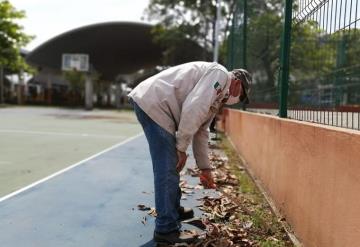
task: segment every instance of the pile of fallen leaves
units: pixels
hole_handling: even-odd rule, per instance
[[[285,232],[281,227],[277,226],[277,230],[273,230],[272,222],[268,222],[264,221],[254,222],[259,210],[263,210],[264,204],[257,203],[251,198],[246,197],[239,189],[239,180],[237,176],[233,174],[233,169],[229,164],[228,160],[224,155],[216,154],[212,152],[209,157],[213,171],[214,178],[217,186],[217,192],[212,196],[207,195],[199,200],[203,203],[198,207],[203,213],[202,219],[195,219],[185,222],[196,226],[204,231],[197,232],[199,240],[196,244],[179,244],[175,246],[202,247],[237,247],[258,246],[293,246],[289,240]],[[186,200],[186,197],[194,194],[194,190],[204,188],[200,185],[192,186],[187,183],[187,181],[182,179],[180,184],[183,194],[182,200]],[[193,169],[189,168],[181,174],[195,177],[199,176],[200,171],[196,168]],[[143,205],[139,205],[139,210],[147,210],[150,215],[156,216],[156,211],[152,208],[147,208]],[[268,205],[266,205],[266,214],[272,215]],[[281,244],[277,245],[276,243],[280,243],[279,236],[281,237]],[[271,245],[263,245],[263,243],[271,243]],[[241,166],[238,170],[242,171]]]
[[[238,178],[234,173],[234,168],[230,165],[226,156],[222,154],[212,152],[209,156],[211,166],[214,168],[213,173],[217,188],[217,196],[206,196],[200,199],[203,204],[197,207],[203,211],[203,217],[200,224],[196,222],[198,227],[203,228],[205,232],[199,235],[199,242],[195,244],[185,245],[179,245],[177,246],[204,247],[227,247],[268,246],[293,246],[286,233],[277,221],[266,202],[256,202],[252,196],[248,196],[241,192]],[[199,170],[195,169],[187,169],[186,174],[194,177],[199,175]],[[240,172],[244,173],[244,169],[237,164],[236,169]],[[184,183],[182,185],[186,188],[188,184]]]
[[[245,212],[239,204],[239,194],[236,190],[239,184],[237,177],[231,173],[227,158],[213,153],[209,155],[211,165],[214,169],[213,173],[216,184],[217,184],[218,196],[214,197],[210,196],[206,196],[200,199],[203,204],[197,207],[204,212],[202,222],[205,233],[199,235],[199,240],[196,244],[182,245],[181,246],[227,247],[234,246],[253,246],[253,242],[248,239],[247,229],[251,227],[251,223],[246,222],[245,224],[236,216]],[[187,169],[186,174],[193,176],[198,176],[199,172],[197,169]]]

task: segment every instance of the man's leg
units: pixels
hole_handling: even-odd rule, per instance
[[[177,158],[176,145],[176,140],[174,136],[161,127],[150,118],[134,103],[134,108],[139,121],[143,128],[148,141],[153,165],[155,193],[155,204],[158,216],[155,221],[156,225],[154,230],[159,233],[166,233],[179,230],[181,226],[178,220],[179,216],[177,211],[180,204],[181,195],[179,189],[179,175],[176,169]]]

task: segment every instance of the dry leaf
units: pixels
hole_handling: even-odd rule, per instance
[[[142,204],[137,205],[138,209],[138,210],[144,211],[147,211],[151,209],[151,208],[144,205]]]

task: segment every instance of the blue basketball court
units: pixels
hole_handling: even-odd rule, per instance
[[[152,240],[154,225],[154,218],[148,215],[146,211],[139,211],[137,205],[142,204],[154,208],[153,179],[151,161],[145,136],[141,134],[130,138],[109,149],[43,179],[7,196],[0,198],[0,246],[13,247],[83,247],[112,247],[153,246]],[[182,205],[194,207],[200,203],[195,199],[203,196],[204,191],[194,189],[195,195],[188,195],[186,200],[182,200]],[[184,177],[189,184],[196,185],[198,180],[189,176]],[[196,216],[201,216],[200,210],[195,210]],[[194,160],[189,159],[188,164],[194,164]]]

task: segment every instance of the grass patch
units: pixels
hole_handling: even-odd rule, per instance
[[[261,192],[248,174],[243,166],[242,161],[228,139],[224,136],[222,136],[222,141],[219,142],[219,146],[225,153],[228,158],[228,163],[230,167],[230,171],[235,175],[239,181],[239,186],[237,189],[243,199],[243,204],[242,206],[246,208],[246,213],[237,215],[237,216],[243,223],[248,225],[250,234],[249,238],[256,243],[257,246],[264,247],[286,247],[295,246],[291,241],[285,231],[275,214],[273,214],[270,206]]]

